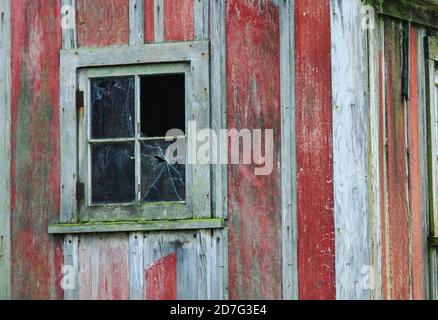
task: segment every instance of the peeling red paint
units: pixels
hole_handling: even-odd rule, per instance
[[[102,47],[127,44],[129,43],[129,0],[76,0],[77,12],[77,33],[78,45],[81,47]]]
[[[164,35],[165,41],[188,41],[194,39],[194,1],[198,0],[164,0]]]
[[[335,283],[335,263],[334,222],[333,205],[334,207],[332,132],[331,57],[330,0],[315,1],[297,0],[295,9],[296,39],[296,124],[298,212],[298,273],[299,295],[301,299],[332,299],[336,298]]]
[[[145,6],[144,4],[145,10],[145,42],[148,43],[153,43],[154,41],[154,0],[145,0]]]
[[[176,277],[177,273],[177,256],[175,252],[169,255],[158,260],[154,264],[147,268],[145,277],[146,279],[146,300],[177,300],[177,281]]]
[[[62,258],[61,240],[49,236],[47,232],[49,223],[59,221],[59,168],[59,51],[61,47],[61,9],[59,0],[14,0],[12,4],[12,86],[11,101],[12,105],[11,120],[11,182],[12,276],[12,297],[19,299],[49,299],[62,298],[63,294],[60,285]]]
[[[278,299],[282,298],[281,251],[281,198],[279,169],[280,127],[280,114],[279,9],[274,0],[251,1],[229,0],[226,7],[227,31],[227,55],[228,103],[227,115],[229,128],[274,129],[274,170],[270,176],[255,176],[254,167],[249,165],[229,166],[229,225],[230,229],[229,284],[230,299]]]

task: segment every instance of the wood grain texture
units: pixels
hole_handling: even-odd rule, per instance
[[[423,216],[422,207],[421,166],[423,155],[420,148],[420,111],[418,69],[417,31],[415,27],[410,27],[410,34],[410,97],[408,115],[408,141],[409,151],[408,155],[409,167],[409,195],[410,211],[412,223],[411,235],[412,257],[412,297],[416,300],[421,300],[425,298],[423,261]]]
[[[297,176],[298,236],[298,251],[299,293],[300,299],[334,299],[336,295],[335,282],[335,263],[334,222],[333,208],[334,204],[333,175],[333,132],[332,125],[331,60],[330,0],[316,1],[297,0],[295,9],[296,65],[296,114]]]
[[[177,266],[177,258],[176,253],[172,253],[155,262],[150,266],[146,270],[146,300],[176,300],[177,294],[177,282],[176,278]]]
[[[53,238],[47,234],[48,225],[59,220],[59,192],[60,188],[59,175],[60,171],[59,154],[59,53],[61,47],[61,9],[59,0],[17,0],[12,3],[12,56],[11,133],[11,188],[12,270],[12,297],[16,299],[55,299],[63,296],[60,286],[62,258],[62,240]]]
[[[274,0],[249,1],[229,0],[226,8],[227,30],[227,92],[228,100],[227,119],[229,128],[244,129],[274,129],[273,161],[274,165],[272,174],[265,176],[255,176],[254,171],[255,166],[248,165],[230,166],[228,187],[230,240],[229,247],[229,293],[231,299],[278,299],[282,298],[281,229],[281,202],[277,200],[281,198],[280,177],[278,165],[280,158],[280,65],[279,49],[280,44],[279,19],[279,7]]]
[[[77,14],[77,31],[78,45],[81,47],[101,47],[119,45],[125,45],[129,44],[129,0],[76,0]]]
[[[145,12],[144,10],[145,18],[144,24],[145,28],[145,42],[148,43],[153,43],[154,41],[154,0],[144,0],[145,2],[144,6]]]
[[[385,20],[385,43],[386,79],[387,131],[388,189],[389,223],[389,250],[391,286],[390,299],[410,299],[410,274],[409,265],[410,261],[409,238],[409,213],[408,202],[407,151],[406,102],[402,95],[402,50],[403,30],[400,22],[391,20]]]
[[[177,41],[189,41],[194,39],[194,2],[199,0],[164,0],[164,40],[168,42]]]
[[[10,102],[11,78],[11,0],[0,1],[0,137],[0,174],[1,179],[0,186],[0,282],[0,300],[6,299],[10,299],[11,295],[11,236],[10,229],[11,225],[10,221],[11,217],[10,205],[11,185],[10,175],[11,163],[10,151],[11,145],[10,133],[11,100]]]
[[[370,255],[371,238],[369,233],[370,223],[369,185],[370,181],[368,172],[369,164],[369,112],[367,107],[368,99],[368,71],[365,62],[367,58],[366,53],[366,44],[367,36],[366,29],[362,28],[362,4],[360,0],[340,1],[332,0],[332,7],[332,63],[333,95],[333,145],[335,217],[336,261],[336,286],[338,299],[370,299],[371,290],[363,280],[365,267],[371,266]]]
[[[122,234],[116,235],[99,235],[83,236],[80,238],[79,251],[79,299],[84,300],[128,300],[130,296],[129,281],[129,243],[127,235]]]

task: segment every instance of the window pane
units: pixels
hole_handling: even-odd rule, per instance
[[[143,137],[164,137],[169,130],[174,129],[178,129],[185,132],[185,78],[184,74],[175,74],[173,75],[158,75],[141,77],[141,132]]]
[[[96,204],[121,203],[129,203],[135,201],[135,172],[134,143],[128,144],[112,144],[92,145],[92,202]]]
[[[153,141],[151,142],[142,142],[141,149],[141,167],[142,201],[147,202],[160,202],[181,201],[185,200],[185,164],[170,164],[168,159],[166,159],[166,150],[173,142],[159,141]]]
[[[135,134],[135,77],[118,77],[116,78],[95,79],[91,81],[91,87],[92,113],[91,117],[92,131],[92,139],[113,138],[133,138]]]

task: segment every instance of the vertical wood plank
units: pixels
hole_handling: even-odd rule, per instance
[[[163,0],[164,11],[163,15],[164,33],[164,41],[168,42],[177,41],[189,41],[194,39],[194,32],[195,34],[194,25],[194,11],[195,3],[200,2],[197,0],[181,0],[177,1],[171,0]]]
[[[384,139],[381,133],[384,129],[384,114],[380,111],[383,110],[381,95],[382,79],[381,49],[383,45],[382,40],[382,21],[374,12],[369,12],[374,23],[374,28],[367,29],[369,52],[368,58],[369,64],[369,101],[370,105],[369,116],[370,147],[369,154],[370,163],[368,164],[370,181],[369,185],[370,217],[370,253],[371,267],[370,271],[371,299],[381,300],[383,297],[383,287],[382,266],[384,247],[382,233],[382,225],[385,221],[381,219],[384,211],[384,195],[385,191],[384,184],[384,175],[385,165],[382,151],[384,148]]]
[[[144,285],[144,254],[144,235],[141,233],[131,233],[129,236],[129,262],[130,296],[130,300],[143,300],[145,296]]]
[[[144,22],[145,20],[145,13],[144,9],[145,1],[143,0],[129,0],[129,25],[130,23],[129,32],[129,41],[130,45],[143,45],[145,42],[144,36],[145,28]]]
[[[412,222],[411,236],[412,256],[412,276],[412,296],[414,300],[420,300],[424,299],[424,285],[423,280],[424,276],[423,263],[423,214],[422,210],[421,165],[423,155],[421,154],[420,145],[420,116],[418,65],[417,31],[415,27],[411,27],[409,31],[410,33],[410,61],[409,65],[410,83],[410,97],[408,115],[408,147],[409,183],[410,211]]]
[[[429,259],[429,250],[428,241],[430,232],[429,227],[429,207],[428,176],[428,158],[427,135],[427,100],[426,80],[425,76],[426,72],[426,59],[425,48],[426,30],[419,27],[417,37],[417,55],[418,71],[417,75],[418,83],[419,119],[420,158],[421,190],[422,227],[423,259],[423,266],[424,276],[423,278],[425,299],[430,299],[430,284],[429,280],[430,276]]]
[[[166,0],[154,0],[154,42],[155,42],[159,43],[164,41],[164,1]]]
[[[294,12],[294,1],[283,1],[280,5],[280,34],[281,92],[281,160],[282,210],[282,275],[283,299],[298,299],[297,242],[297,213],[296,202],[297,198],[296,189],[296,173],[295,118],[295,47],[294,43],[295,35]]]
[[[154,12],[155,14],[154,0],[143,0],[145,1],[144,5],[145,15],[144,20],[145,32],[144,30],[145,36],[145,41],[146,43],[150,43],[154,42]]]
[[[281,220],[281,201],[277,201],[281,196],[280,174],[279,170],[281,137],[280,74],[280,12],[278,2],[273,0],[259,1],[228,0],[226,9],[227,29],[227,97],[228,101],[227,118],[229,128],[244,129],[272,129],[274,134],[273,153],[273,173],[263,176],[258,176],[254,174],[255,165],[243,165],[229,166],[228,196],[229,202],[230,251],[229,263],[230,299],[280,299],[282,295]]]
[[[102,47],[120,45],[125,45],[129,44],[129,40],[130,16],[129,11],[130,5],[129,0],[95,0],[91,1],[85,0],[76,0],[77,10],[77,31],[78,45],[81,47]]]
[[[129,243],[127,235],[122,234],[116,235],[90,235],[82,236],[80,240],[79,251],[79,298],[82,300],[125,300],[129,299]]]
[[[208,0],[191,0],[194,1],[194,34],[196,40],[207,40],[209,32],[209,6],[210,4]]]
[[[371,266],[370,255],[369,214],[370,210],[369,197],[369,140],[369,117],[367,105],[368,83],[368,70],[364,62],[367,61],[367,35],[366,31],[362,26],[362,4],[360,0],[354,0],[343,2],[332,0],[331,26],[332,42],[333,122],[334,204],[335,225],[336,279],[337,299],[370,299],[370,288],[363,281],[364,271]]]
[[[298,238],[298,253],[299,291],[300,299],[332,299],[336,298],[335,279],[335,263],[334,220],[333,210],[334,202],[333,177],[333,145],[331,75],[331,43],[330,20],[330,0],[316,1],[296,0],[295,4],[296,70],[296,104],[297,186]]]
[[[409,214],[407,188],[408,179],[407,174],[407,152],[406,103],[401,92],[402,84],[402,48],[403,32],[401,23],[393,20],[385,20],[385,36],[386,84],[387,122],[388,148],[387,152],[388,158],[388,194],[389,216],[389,252],[391,283],[391,299],[410,299],[409,252]]]
[[[62,49],[69,49],[76,48],[77,44],[76,37],[76,0],[62,0],[61,2],[62,6],[61,11],[62,9],[62,18],[64,19],[64,23],[62,25]]]
[[[64,300],[75,300],[79,299],[79,241],[79,237],[76,235],[73,236],[69,235],[64,238],[64,243],[63,247],[64,251],[64,278],[67,280],[64,280]],[[74,283],[70,283],[71,280]]]
[[[1,179],[0,186],[0,279],[0,300],[11,299],[11,236],[10,232],[11,222],[11,212],[10,203],[11,187],[10,182],[11,172],[10,127],[11,103],[10,99],[11,85],[11,0],[0,1],[0,134],[2,138],[0,140],[0,175]]]
[[[211,46],[210,70],[211,76],[210,85],[211,107],[212,116],[211,125],[219,137],[220,129],[227,128],[226,109],[226,94],[227,90],[226,67],[226,62],[225,7],[225,0],[213,0],[210,5],[211,9],[210,14]],[[222,218],[226,217],[228,213],[227,188],[227,169],[226,164],[228,157],[228,150],[226,145],[219,145],[216,154],[219,164],[215,165],[212,173],[213,177],[212,189],[212,193],[215,197],[212,202],[213,204],[213,214],[215,217]]]
[[[48,235],[48,225],[59,221],[60,203],[59,194],[60,186],[59,177],[60,173],[59,108],[59,56],[62,42],[61,29],[61,1],[57,0],[20,0],[12,2],[12,81],[11,104],[11,204],[12,264],[12,299],[60,299],[63,295],[60,284],[62,260],[62,240]]]

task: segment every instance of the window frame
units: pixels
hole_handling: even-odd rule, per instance
[[[209,47],[207,41],[192,41],[194,42],[154,44],[126,47],[69,50],[61,50],[61,67],[60,71],[61,85],[60,103],[61,107],[61,223],[71,223],[170,220],[177,220],[203,218],[212,218],[211,205],[211,170],[210,165],[193,164],[186,164],[186,204],[176,203],[149,203],[145,205],[89,206],[85,209],[78,204],[77,185],[83,177],[84,156],[83,147],[79,140],[84,140],[84,136],[79,136],[81,131],[79,125],[80,112],[77,105],[77,91],[87,90],[87,83],[85,75],[111,74],[112,70],[122,74],[134,69],[143,70],[157,68],[165,66],[186,65],[186,107],[189,106],[190,113],[185,120],[197,120],[197,130],[211,128],[210,120],[209,67]],[[187,150],[192,150],[195,140],[187,137]],[[86,186],[85,195],[89,194],[87,190],[90,186]]]

